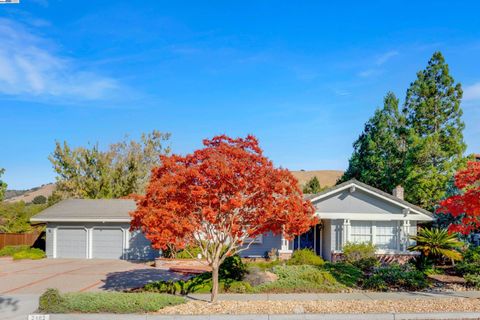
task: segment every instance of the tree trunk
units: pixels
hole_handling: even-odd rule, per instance
[[[218,294],[219,284],[219,264],[214,262],[212,265],[212,285],[211,298],[211,302],[216,302]]]

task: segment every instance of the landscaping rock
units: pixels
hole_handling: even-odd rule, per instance
[[[248,274],[245,275],[244,280],[253,286],[257,286],[266,283],[274,282],[274,281],[278,280],[278,276],[275,274],[271,272],[267,271],[262,271],[258,268],[251,268],[248,273]]]
[[[214,303],[202,301],[191,301],[182,305],[167,307],[159,311],[160,314],[195,315],[226,314],[278,314],[313,313],[406,313],[455,312],[480,312],[480,299],[472,298],[450,298],[446,299],[419,299],[397,300],[357,300],[303,301],[221,301]]]

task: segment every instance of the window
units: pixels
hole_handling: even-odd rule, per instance
[[[351,231],[350,238],[351,242],[358,243],[372,242],[372,223],[369,221],[351,221]]]
[[[397,249],[398,231],[399,233],[398,225],[397,221],[376,221],[376,229],[375,244],[378,249],[385,250],[393,250]]]
[[[371,242],[380,250],[398,250],[398,242],[400,229],[397,221],[350,221],[350,236],[349,241],[355,243],[364,243]]]

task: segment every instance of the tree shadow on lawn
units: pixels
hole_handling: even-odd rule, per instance
[[[170,280],[174,281],[179,280],[186,280],[192,276],[180,273],[176,273],[171,271],[152,268],[147,268],[145,269],[141,269],[124,271],[108,273],[105,280],[101,280],[105,283],[100,289],[118,291],[139,288],[150,282],[164,280]]]

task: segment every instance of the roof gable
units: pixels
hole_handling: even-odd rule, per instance
[[[353,179],[329,189],[314,196],[311,196],[310,199],[316,208],[317,212],[320,216],[324,213],[337,213],[352,214],[356,213],[363,214],[387,214],[402,215],[413,214],[420,220],[432,220],[432,213],[401,199]],[[332,216],[327,214],[326,216]]]

